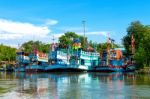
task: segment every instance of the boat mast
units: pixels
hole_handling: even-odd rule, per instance
[[[55,49],[55,41],[54,43],[55,39],[53,34],[52,42],[53,41],[52,45],[53,46],[51,47],[53,52]]]
[[[87,21],[83,20],[82,22],[83,26],[83,33],[84,39],[83,44],[85,44],[84,47],[85,45],[84,49],[86,49],[86,45],[85,42],[86,44],[85,37],[85,22]]]

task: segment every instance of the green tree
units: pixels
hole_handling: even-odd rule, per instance
[[[140,42],[139,41],[139,46],[135,54],[135,60],[136,58],[138,65],[139,63],[139,67],[150,66],[150,60],[149,62],[150,58],[150,42],[149,44],[150,36],[150,27],[147,26],[147,32],[144,33],[142,38]]]
[[[14,48],[8,47],[10,46],[2,45],[1,43],[0,48],[0,61],[6,61],[10,62],[11,61],[15,61],[16,55],[16,49]]]
[[[136,64],[137,63],[139,68],[143,68],[145,66],[150,66],[150,61],[149,63],[150,57],[150,51],[149,53],[150,45],[149,41],[150,39],[150,26],[141,24],[139,21],[134,21],[136,22],[131,22],[130,26],[127,29],[127,34],[128,35],[124,36],[123,41],[123,43],[126,49],[129,54],[131,53],[131,36],[133,35],[135,39],[135,50],[134,59],[136,60]]]
[[[135,39],[135,46],[136,44],[135,49],[138,49],[139,45],[139,43],[142,39],[143,38],[143,34],[147,31],[146,27],[139,22],[140,21],[134,21],[136,22],[131,22],[130,26],[127,28],[127,35],[123,37],[123,44],[126,49],[128,53],[131,53],[131,36],[133,35]]]
[[[67,47],[73,43],[73,39],[78,38],[78,35],[73,32],[66,32],[65,34],[60,37],[59,38],[59,43],[60,47]]]
[[[29,41],[24,43],[23,43],[21,47],[25,50],[24,51],[29,53],[33,51],[34,47],[35,48],[40,51],[44,53],[48,53],[49,52],[50,44],[46,44],[41,42],[42,41]]]
[[[102,52],[106,50],[107,48],[107,43],[99,43],[95,46],[97,46],[97,50],[98,52]],[[122,47],[118,44],[113,44],[113,45],[112,47],[112,43],[110,46],[111,50],[113,48],[120,48]]]
[[[82,36],[78,35],[74,32],[66,32],[65,34],[60,37],[59,38],[59,43],[60,47],[66,47],[73,44],[73,39],[78,38],[79,38],[81,42],[82,48],[85,48],[87,43],[85,42],[87,42],[87,38],[85,38]]]

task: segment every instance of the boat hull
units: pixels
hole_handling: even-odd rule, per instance
[[[119,69],[116,65],[116,67],[102,66],[97,66],[99,67],[95,67],[89,71],[93,71],[104,72],[124,72],[126,70],[122,67],[119,67]]]
[[[74,72],[87,71],[87,68],[83,68],[83,66],[78,66],[64,65],[56,64],[54,65],[50,65],[45,68],[45,71],[49,72],[53,71],[57,71],[58,73],[58,71],[69,72]]]
[[[97,68],[96,71],[109,72],[124,72],[124,69],[122,68]]]
[[[44,66],[36,65],[32,65],[30,66],[26,66],[26,72],[41,72],[45,71]]]
[[[18,67],[17,69],[16,67],[14,71],[17,72],[25,72],[26,71],[25,67]]]
[[[95,67],[90,71],[94,71],[105,72],[131,72],[135,71],[135,65],[133,65],[129,64],[131,65],[121,66],[99,66]]]

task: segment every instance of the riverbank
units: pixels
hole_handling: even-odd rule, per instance
[[[137,70],[134,72],[141,74],[150,74],[150,67],[145,67],[142,69]]]
[[[0,71],[14,71],[14,69],[16,65],[15,61],[7,62],[9,61],[0,61]]]

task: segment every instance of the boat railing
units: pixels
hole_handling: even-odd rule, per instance
[[[95,52],[89,52],[81,51],[80,55],[81,53],[81,55],[94,56],[100,56],[100,54]]]
[[[68,54],[62,51],[57,51],[57,54],[60,55],[66,56]]]
[[[100,57],[100,54],[95,52],[87,52],[80,50],[69,51],[67,52],[63,50],[57,50],[57,55],[63,56],[65,59],[65,57],[69,58],[71,56],[75,56],[85,58],[92,59],[96,59]]]

